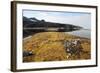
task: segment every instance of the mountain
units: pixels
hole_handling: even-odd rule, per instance
[[[81,29],[83,27],[73,25],[71,24],[64,24],[60,23],[48,22],[44,20],[39,20],[34,17],[32,18],[28,18],[24,16],[23,17],[23,28],[24,32],[23,35],[26,35],[24,36],[31,34],[39,32],[50,31],[51,32],[52,31],[56,31],[63,32],[61,31],[66,32],[73,31]]]
[[[34,18],[30,18],[31,21],[38,22],[39,20],[33,17]]]

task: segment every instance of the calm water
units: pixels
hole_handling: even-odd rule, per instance
[[[79,30],[70,32],[65,32],[67,33],[78,36],[88,38],[90,39],[91,37],[91,30],[83,29]]]

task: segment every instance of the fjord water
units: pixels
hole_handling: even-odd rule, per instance
[[[89,29],[82,29],[80,30],[73,31],[69,32],[65,32],[67,33],[81,37],[82,37],[86,38],[91,39],[91,30]]]

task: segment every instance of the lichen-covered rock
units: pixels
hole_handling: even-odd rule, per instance
[[[60,61],[67,60],[74,60],[85,59],[89,59],[91,58],[90,54],[91,50],[91,46],[90,39],[83,38],[72,35],[62,32],[39,32],[41,33],[37,33],[31,36],[30,38],[23,40],[23,50],[27,51],[31,51],[34,55],[23,57],[23,62],[30,62],[45,61],[58,61],[62,60]],[[66,51],[67,48],[65,47],[64,42],[66,41],[77,40],[75,39],[80,39],[81,45],[83,52],[80,52],[80,56],[81,57],[77,58],[77,55],[73,54],[72,56],[71,54],[71,58],[69,55]],[[77,47],[78,49],[78,46]],[[85,51],[87,52],[84,52]]]

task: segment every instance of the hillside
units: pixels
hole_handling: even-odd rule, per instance
[[[91,44],[89,39],[81,38],[73,35],[67,34],[66,34],[63,32],[40,32],[42,33],[38,33],[36,34],[31,36],[30,38],[23,40],[23,50],[26,51],[31,51],[32,53],[32,55],[23,57],[23,62],[33,62],[37,61],[35,62],[40,61],[54,61],[69,60],[77,60],[86,59],[90,59],[90,53],[91,49],[90,49],[91,47],[90,46]],[[78,52],[81,54],[74,54],[79,50],[81,49],[78,48],[78,44],[77,47],[73,47],[78,49],[75,53],[74,52],[71,56],[70,53],[66,52],[66,49],[64,45],[64,41],[71,41],[77,39],[75,40],[80,39],[80,43],[82,44],[80,44],[82,48],[82,52]]]
[[[48,22],[44,20],[38,20],[38,19],[34,17],[32,18],[28,18],[24,16],[23,17],[23,36],[24,38],[35,33],[47,31],[45,32],[53,32],[57,31],[62,32],[66,32],[78,30],[82,29],[82,27],[73,25],[74,24],[67,24],[66,22],[66,24],[54,22]]]

